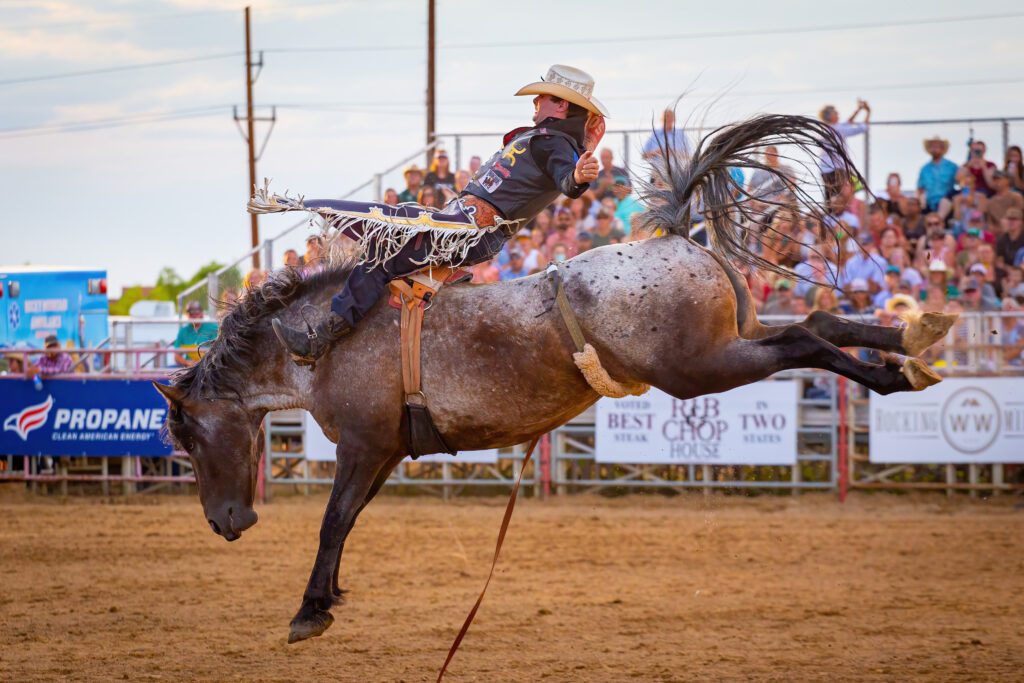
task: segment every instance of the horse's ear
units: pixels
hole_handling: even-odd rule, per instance
[[[172,385],[163,384],[156,381],[152,381],[154,388],[159,391],[172,407],[180,405],[183,402],[184,396],[183,392],[179,388]]]

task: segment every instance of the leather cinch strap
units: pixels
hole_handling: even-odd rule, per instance
[[[403,295],[403,304],[401,308],[400,335],[401,361],[404,392],[408,401],[411,396],[421,395],[420,358],[420,347],[422,323],[424,315],[424,306],[422,300],[414,296],[411,286],[400,280],[396,280],[391,283],[393,288],[400,290]]]
[[[585,337],[565,292],[563,272],[559,263],[555,262],[547,267],[547,272],[554,282],[556,289],[556,303],[563,320],[573,340],[578,352],[582,352],[586,344]]]
[[[511,492],[500,528],[490,571],[480,594],[465,620],[450,649],[437,678],[438,683],[442,680],[450,663],[467,633],[481,605],[493,575],[508,528],[514,508],[523,475],[540,438],[538,435],[530,443],[518,476]]]

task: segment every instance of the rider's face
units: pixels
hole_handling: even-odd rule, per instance
[[[534,99],[535,112],[533,116],[533,121],[536,125],[548,117],[564,118],[568,107],[566,101],[562,100],[557,100],[549,95],[538,95]]]

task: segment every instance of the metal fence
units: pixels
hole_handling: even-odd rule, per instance
[[[665,465],[598,464],[594,457],[594,414],[592,409],[542,438],[535,461],[524,472],[524,484],[539,495],[615,489],[754,489],[788,491],[815,489],[837,491],[842,498],[848,489],[911,489],[979,492],[1021,490],[1024,466],[981,463],[966,465],[885,465],[868,461],[868,393],[861,387],[830,374],[817,371],[791,371],[777,376],[806,385],[812,381],[826,388],[827,398],[810,399],[801,390],[798,406],[798,453],[796,466]],[[193,480],[187,456],[179,452],[167,457],[59,457],[46,464],[38,458],[0,454],[0,481],[15,480],[67,492],[70,483],[99,489],[104,495],[118,490],[129,493],[187,487]],[[1005,332],[1016,325],[1024,328],[1024,313],[968,313],[929,354],[933,367],[946,376],[1024,376],[1024,360]],[[304,422],[301,411],[284,411],[267,415],[260,487],[261,497],[269,498],[275,490],[304,492],[333,482],[333,462],[316,462],[306,458]],[[461,463],[458,459],[439,463],[403,461],[386,484],[390,489],[448,496],[510,487],[523,467],[524,450],[522,445],[501,451],[496,464]],[[113,335],[96,349],[69,349],[79,368],[99,368],[70,377],[162,378],[167,375],[168,346],[134,343],[148,326],[172,324],[173,320],[113,319]],[[0,349],[0,356],[25,353],[24,349]],[[28,381],[9,374],[3,381]],[[771,323],[792,321],[773,317]]]
[[[874,177],[896,170],[886,152],[894,148],[911,149],[920,154],[921,161],[917,168],[912,169],[915,173],[928,159],[921,146],[921,137],[908,138],[905,131],[909,128],[921,131],[926,138],[937,133],[951,140],[949,156],[958,161],[958,150],[962,149],[965,162],[968,141],[975,139],[986,139],[993,158],[999,166],[1008,147],[1012,144],[1013,124],[1024,122],[1024,116],[985,117],[892,120],[872,120],[860,144],[851,141],[850,146],[854,159],[870,186]],[[455,132],[439,134],[438,141],[452,151],[455,168],[468,168],[469,157],[475,155],[486,159],[495,151],[505,132]],[[613,149],[617,165],[639,171],[642,146],[652,133],[652,128],[607,130],[601,146]],[[716,126],[688,127],[684,129],[693,142],[709,132]],[[904,179],[904,187],[913,187],[916,177]],[[385,181],[399,183],[400,177],[385,175]]]

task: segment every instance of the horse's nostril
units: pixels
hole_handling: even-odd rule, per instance
[[[218,525],[214,520],[210,519],[208,521],[211,528],[216,534],[220,535],[221,531]]]
[[[227,513],[229,517],[232,516],[233,512],[233,507],[229,507],[227,511]]]

